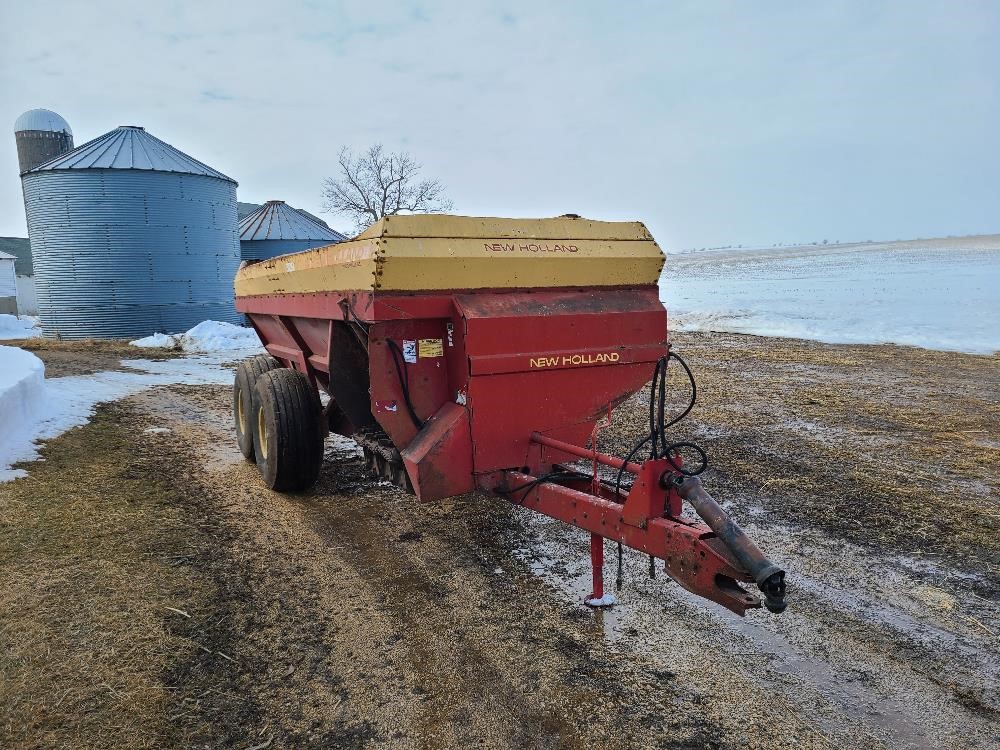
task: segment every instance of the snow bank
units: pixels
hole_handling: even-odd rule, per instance
[[[45,410],[47,398],[44,376],[44,364],[37,356],[16,347],[0,346],[0,444],[0,472],[16,459],[16,451],[7,450],[31,440],[31,431],[35,423]],[[24,471],[10,472],[15,475],[23,475]]]
[[[32,338],[41,336],[41,331],[39,327],[39,318],[32,316],[18,316],[7,314],[0,314],[0,340]]]
[[[78,376],[44,379],[41,360],[24,350],[0,346],[0,483],[25,475],[24,470],[11,470],[11,465],[18,462],[35,460],[39,457],[37,442],[56,437],[71,428],[87,424],[98,404],[123,398],[151,387],[178,384],[203,385],[232,385],[233,371],[222,364],[234,360],[232,351],[196,355],[164,361],[126,360],[121,363],[131,371],[110,371]],[[5,383],[22,383],[15,392]]]
[[[158,333],[130,342],[133,346],[147,348],[163,348],[197,352],[210,352],[252,350],[261,350],[261,343],[254,329],[217,321],[204,321],[186,332],[172,335]]]

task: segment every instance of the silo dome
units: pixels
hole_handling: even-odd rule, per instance
[[[25,112],[16,119],[14,126],[20,173],[25,172],[73,149],[73,133],[68,123],[58,114],[46,109],[33,109]]]
[[[30,131],[38,131],[61,132],[73,136],[72,130],[65,119],[51,110],[38,108],[26,111],[16,119],[14,127],[15,132]]]
[[[240,249],[243,260],[260,260],[343,241],[347,238],[315,218],[278,200],[270,200],[243,218],[239,224]]]
[[[241,260],[236,230],[236,182],[136,126],[123,126],[37,167],[22,176],[29,233],[32,246],[39,313],[45,335],[66,338],[107,337],[138,337],[157,332],[180,333],[207,319],[240,322],[234,307],[232,282]]]

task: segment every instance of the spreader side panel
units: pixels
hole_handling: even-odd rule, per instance
[[[653,363],[667,352],[667,319],[655,287],[607,290],[563,290],[548,292],[456,295],[456,305],[462,314],[469,369],[468,404],[471,412],[475,470],[478,475],[509,467],[532,466],[530,435],[534,430],[571,441],[583,442],[609,404],[615,405],[640,389],[648,380]]]

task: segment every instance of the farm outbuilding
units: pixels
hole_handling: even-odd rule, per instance
[[[260,260],[344,241],[346,237],[330,228],[318,219],[279,200],[270,200],[242,218],[239,225],[241,255],[243,260]]]
[[[14,264],[16,256],[6,253],[0,252],[0,314],[17,314],[17,288]]]
[[[17,295],[17,310],[19,315],[37,315],[37,306],[31,256],[30,244],[28,238],[14,237],[0,237],[0,253],[5,253],[14,257],[14,272],[16,277]]]
[[[234,306],[232,280],[240,261],[236,214],[236,181],[135,126],[123,126],[22,174],[40,317],[45,336],[68,338],[105,337],[138,337],[157,332],[183,331],[206,319],[239,322]]]

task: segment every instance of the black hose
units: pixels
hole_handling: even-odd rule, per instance
[[[677,442],[668,446],[669,450],[665,456],[671,465],[676,471],[685,476],[696,476],[704,472],[708,466],[708,459],[705,450],[695,443],[689,442]],[[687,448],[692,450],[698,454],[700,463],[697,469],[693,470],[687,468],[675,462],[673,454],[678,453],[681,448]]]
[[[632,459],[646,444],[650,443],[650,459],[667,458],[673,468],[685,476],[693,476],[703,473],[708,467],[707,453],[699,446],[690,442],[667,443],[666,430],[675,425],[687,416],[695,406],[697,395],[696,381],[691,370],[684,360],[675,351],[671,351],[665,356],[660,358],[656,364],[650,388],[649,411],[649,433],[641,438],[627,454],[617,475],[615,485],[615,495],[620,494],[621,482],[626,466]],[[691,397],[685,409],[679,414],[667,421],[665,416],[667,367],[670,359],[675,359],[680,363],[688,378],[691,388]],[[699,455],[700,463],[696,470],[686,469],[675,461],[674,454],[684,448],[693,450]]]
[[[681,365],[688,377],[691,387],[691,397],[687,406],[683,411],[669,422],[664,425],[664,429],[670,428],[685,418],[691,411],[695,405],[697,397],[697,388],[696,381],[691,370],[683,359],[675,352],[671,351],[666,359],[676,359]],[[664,365],[664,373],[666,369],[666,365]]]
[[[391,339],[386,339],[391,351],[407,410],[412,421],[418,431],[423,428],[424,423],[417,415],[410,397],[408,378],[408,370],[400,364],[400,359],[404,356],[401,350],[397,343]]]
[[[655,437],[657,433],[656,412],[656,402],[655,395],[657,391],[657,387],[665,358],[659,358],[654,368],[654,372],[650,387],[649,412],[649,432],[646,439],[654,440],[651,450],[651,457],[654,457],[656,452]]]
[[[665,416],[666,389],[667,373],[667,365],[669,361],[669,354],[668,357],[661,359],[662,366],[660,372],[658,397],[657,422],[653,427],[654,433],[653,448],[654,457],[657,452],[662,457],[666,443],[666,438],[664,430]],[[657,438],[659,438],[659,445],[657,445]],[[657,424],[660,428],[656,430]]]

